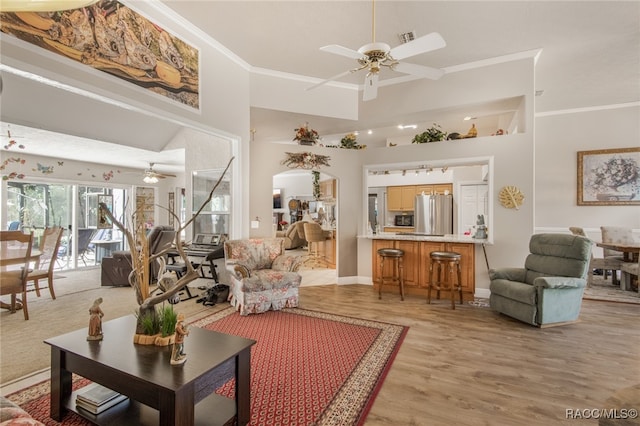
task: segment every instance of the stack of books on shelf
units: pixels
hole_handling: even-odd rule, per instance
[[[128,397],[96,383],[93,383],[79,390],[76,399],[76,407],[79,407],[93,414],[99,414],[119,403],[129,398]]]

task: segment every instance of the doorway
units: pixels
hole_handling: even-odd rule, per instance
[[[483,215],[486,223],[489,219],[488,214],[488,185],[483,182],[481,183],[461,183],[460,187],[458,224],[458,229],[460,234],[474,235],[479,215]]]
[[[322,265],[312,268],[303,267],[301,271],[303,275],[303,286],[324,284],[336,282],[337,247],[338,226],[337,219],[337,201],[338,181],[332,176],[324,173],[307,170],[293,170],[280,173],[273,177],[273,188],[274,198],[272,227],[274,236],[285,238],[285,248],[290,239],[292,243],[286,250],[290,253],[298,253],[302,255],[308,255],[309,243],[304,239],[300,241],[293,241],[294,230],[305,222],[315,222],[321,226],[325,235],[325,240],[321,243],[320,254],[323,260]]]

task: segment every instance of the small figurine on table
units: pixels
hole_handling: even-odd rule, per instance
[[[175,338],[172,352],[171,361],[171,365],[176,365],[184,363],[186,360],[186,355],[184,352],[184,341],[185,337],[189,335],[189,331],[186,324],[184,324],[184,314],[180,313],[177,317],[177,321],[175,329]]]
[[[102,318],[104,314],[99,305],[103,302],[103,298],[97,298],[89,310],[90,316],[89,326],[87,340],[103,340],[102,325]]]

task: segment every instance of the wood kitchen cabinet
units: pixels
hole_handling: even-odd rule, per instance
[[[430,280],[429,268],[430,262],[430,252],[435,251],[453,251],[461,254],[462,287],[464,300],[473,300],[475,292],[475,243],[455,243],[449,242],[373,239],[372,244],[372,277],[374,288],[378,290],[380,275],[380,265],[377,250],[381,248],[396,248],[405,251],[403,262],[404,272],[404,287],[407,294],[426,296],[427,291]],[[399,292],[397,284],[385,284],[382,292],[395,293]],[[392,275],[392,262],[386,261],[383,272],[385,276]],[[448,291],[441,291],[441,298],[449,298]],[[436,297],[432,292],[432,298]]]
[[[396,240],[373,240],[373,254],[374,258],[372,276],[374,285],[379,285],[380,275],[380,260],[376,250],[383,248],[392,248],[404,250],[403,263],[403,274],[405,291],[411,288],[418,288],[420,285],[420,246],[421,242],[416,241]],[[392,270],[396,262],[387,260],[384,265],[383,274],[386,276],[396,275],[398,271]],[[383,291],[397,291],[398,284],[385,284]]]
[[[431,279],[429,272],[430,262],[430,255],[431,251],[446,251],[455,252],[461,254],[461,258],[460,262],[463,294],[465,299],[470,295],[471,301],[475,292],[475,245],[467,243],[432,243],[424,242],[421,255],[425,260],[422,265],[420,273],[423,278],[422,282],[424,288],[427,289]],[[448,292],[444,292],[440,297],[449,297]]]
[[[387,187],[387,209],[390,211],[414,211],[414,201],[416,193],[414,184],[407,186],[393,186]]]
[[[330,234],[324,242],[323,253],[322,252],[323,259],[327,266],[326,268],[335,269],[336,265],[336,232],[331,230]]]
[[[444,194],[447,190],[449,194],[453,193],[453,183],[447,183],[445,184],[413,185],[397,186],[387,187],[387,210],[392,211],[414,211],[415,200],[415,196],[423,193],[427,195],[432,194]]]
[[[463,293],[470,293],[473,295],[475,292],[475,244],[453,243],[447,243],[447,250],[462,254],[460,262],[462,274],[462,287]]]
[[[320,190],[320,198],[324,200],[335,199],[336,195],[336,179],[330,179],[319,182]]]
[[[424,192],[425,195],[434,194],[445,194],[445,191],[448,191],[449,195],[453,193],[453,183],[448,183],[446,184],[441,184],[419,185],[415,185],[415,195],[420,195]]]

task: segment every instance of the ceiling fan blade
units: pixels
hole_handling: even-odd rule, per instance
[[[423,53],[439,49],[445,47],[446,43],[440,34],[436,32],[434,32],[418,38],[410,42],[397,46],[390,51],[390,54],[394,59],[399,60],[417,55]]]
[[[306,91],[311,90],[316,88],[329,82],[340,78],[351,73],[352,73],[360,70],[364,68],[356,68],[358,69],[354,69],[346,71],[331,77],[328,79],[324,80],[305,89]]]
[[[413,75],[424,78],[428,78],[434,80],[441,78],[444,74],[444,70],[436,68],[430,67],[415,64],[400,62],[392,66],[392,69],[399,72]]]
[[[375,99],[377,96],[378,81],[379,77],[377,73],[372,72],[366,75],[364,86],[363,97],[363,101],[367,101]]]
[[[320,50],[326,52],[335,54],[353,59],[359,59],[363,57],[362,54],[355,50],[338,45],[329,45],[321,47]]]

